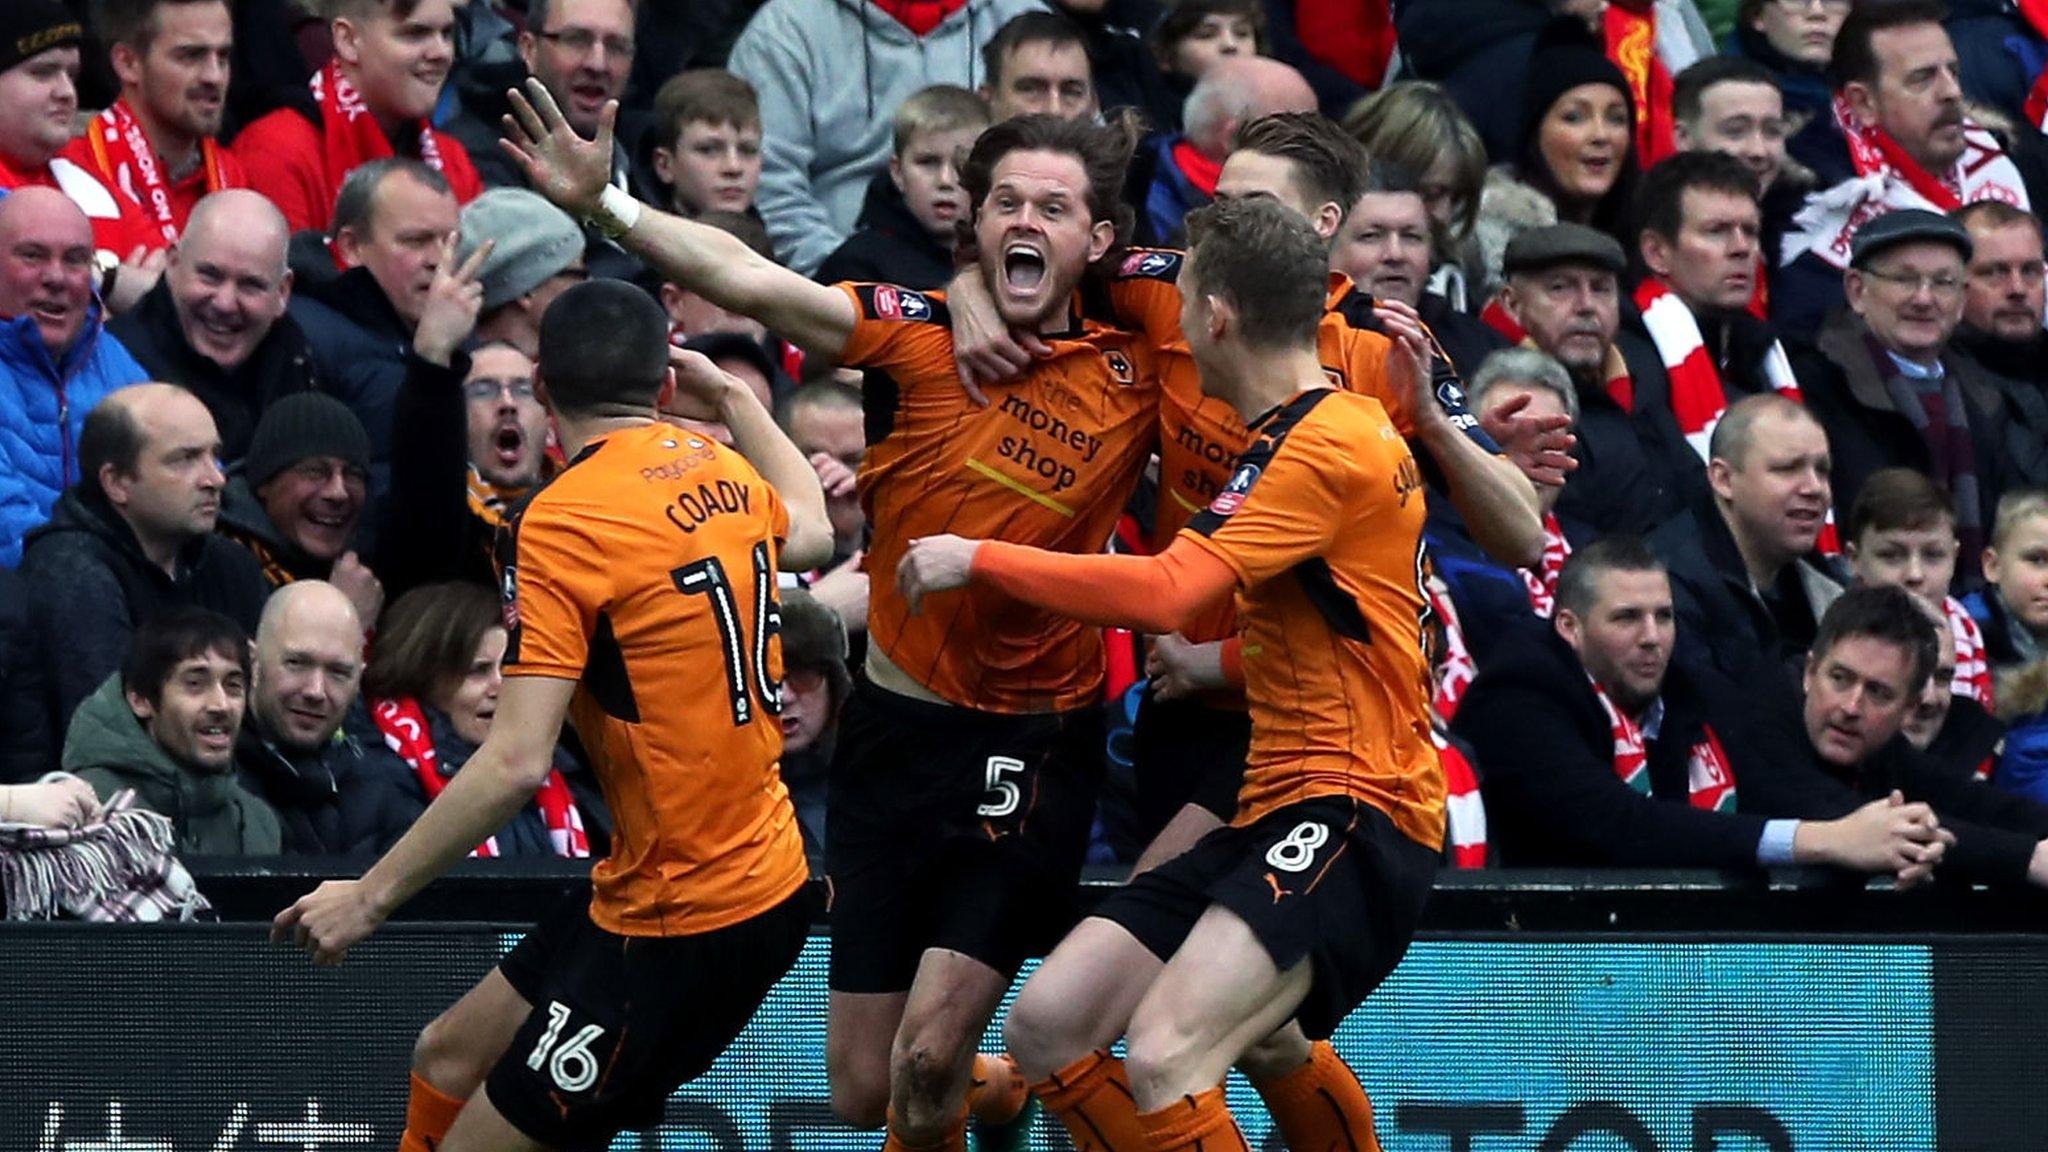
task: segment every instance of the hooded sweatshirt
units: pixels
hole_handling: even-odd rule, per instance
[[[129,707],[118,675],[111,677],[80,706],[69,729],[63,753],[63,768],[89,782],[103,801],[120,789],[135,788],[138,804],[172,820],[177,855],[276,855],[282,850],[282,828],[275,810],[239,784],[232,761],[214,769],[177,761],[152,739]]]
[[[763,171],[756,202],[783,263],[808,276],[854,229],[871,178],[884,167],[892,150],[892,116],[905,99],[929,85],[944,83],[975,89],[985,80],[979,50],[1012,16],[1046,8],[1040,0],[970,0],[920,37],[884,9],[864,0],[768,0],[751,20],[734,47],[727,67],[754,85],[759,97],[763,142]]]

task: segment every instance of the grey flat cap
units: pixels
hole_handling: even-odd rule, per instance
[[[1626,269],[1626,257],[1619,242],[1607,234],[1585,226],[1571,223],[1560,223],[1518,233],[1506,246],[1503,262],[1504,273],[1539,270],[1567,263],[1588,264],[1620,276]]]
[[[525,189],[499,188],[484,192],[461,210],[457,261],[467,260],[486,240],[496,240],[494,251],[478,270],[477,278],[484,291],[482,307],[487,312],[520,298],[576,264],[583,256],[586,237],[573,219],[538,194]]]
[[[1930,242],[1947,244],[1956,249],[1966,264],[1973,256],[1973,243],[1967,229],[1959,222],[1937,212],[1909,208],[1896,210],[1868,220],[1856,229],[1851,242],[1851,267],[1862,269],[1871,257],[1905,243]]]

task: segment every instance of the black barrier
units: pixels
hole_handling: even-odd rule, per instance
[[[2048,934],[2037,905],[1983,893],[1806,892],[1723,886],[1713,876],[1552,876],[1455,878],[1439,891],[1428,930],[1397,973],[1335,1038],[1374,1095],[1388,1152],[1610,1150],[2035,1149],[2048,1142],[2048,1094],[2039,1090],[2035,1053],[2048,1012]],[[314,969],[295,951],[265,943],[260,923],[132,928],[65,924],[0,926],[0,1149],[41,1152],[217,1152],[393,1148],[401,1124],[409,1046],[419,1027],[466,989],[516,937],[518,916],[480,923],[486,890],[534,912],[577,881],[565,868],[486,878],[472,865],[420,902],[466,901],[471,922],[396,922],[337,969]],[[616,1146],[745,1152],[874,1149],[879,1139],[836,1126],[827,1110],[822,1067],[825,939],[818,937],[719,1067],[675,1100],[663,1129]],[[315,880],[304,873],[245,868],[201,881],[225,909],[267,914]],[[1237,1083],[1231,1101],[1254,1139],[1270,1136],[1253,1094]],[[1054,1125],[1038,1123],[1035,1148],[1062,1146]]]

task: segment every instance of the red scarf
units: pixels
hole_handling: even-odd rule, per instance
[[[1446,725],[1454,718],[1463,694],[1476,676],[1476,666],[1462,637],[1462,628],[1446,584],[1433,571],[1424,577],[1423,588],[1441,642],[1432,645],[1436,657],[1434,689],[1431,700],[1432,711]]]
[[[173,186],[139,122],[123,99],[115,102],[89,123],[85,137],[99,173],[140,205],[142,213],[167,245],[176,243],[192,205],[179,206]],[[210,136],[199,141],[205,186],[200,196],[240,185],[239,168]]]
[[[2024,112],[2028,122],[2041,131],[2048,132],[2048,69],[2044,71],[2036,80],[2024,106]],[[2037,36],[2048,39],[2048,0],[2017,0],[2016,5],[2021,16]]]
[[[1981,628],[1959,601],[1953,597],[1944,597],[1943,607],[1954,641],[1956,652],[1955,670],[1951,688],[1953,694],[1974,699],[1989,713],[1994,708],[1993,679]]]
[[[333,60],[312,78],[309,86],[320,108],[326,172],[337,188],[350,171],[368,161],[395,156],[393,145],[352,84],[342,74],[339,60]],[[446,162],[437,133],[422,119],[413,128],[417,135],[419,159],[429,167],[446,173]]]
[[[1433,728],[1431,734],[1445,775],[1447,828],[1452,866],[1460,868],[1479,868],[1486,866],[1488,853],[1485,810],[1475,769],[1459,748],[1449,742]]]
[[[1480,320],[1499,333],[1511,344],[1523,344],[1527,339],[1527,333],[1508,313],[1497,294],[1484,305],[1479,315]]]
[[[1735,778],[1726,754],[1712,728],[1703,728],[1703,738],[1688,751],[1689,800],[1692,806],[1708,811],[1731,812],[1735,810],[1736,798]],[[1645,744],[1640,727],[1617,708],[1602,686],[1588,677],[1588,681],[1609,718],[1613,740],[1613,769],[1621,780],[1644,797],[1652,795]]]
[[[431,803],[446,788],[447,778],[440,770],[426,717],[416,700],[408,697],[370,701],[370,713],[389,747],[414,771]],[[582,818],[565,779],[558,770],[552,770],[534,798],[548,830],[549,840],[557,856],[568,858],[588,858],[590,852]],[[471,852],[471,857],[496,858],[501,853],[494,835]]]
[[[1527,589],[1532,609],[1537,616],[1546,619],[1553,617],[1556,590],[1563,566],[1571,553],[1571,548],[1554,513],[1546,513],[1543,518],[1544,542],[1542,554],[1537,567],[1517,570]]]
[[[916,36],[923,37],[932,31],[950,15],[965,6],[967,0],[868,0],[872,5],[894,18]]]
[[[1202,155],[1187,139],[1183,138],[1172,145],[1171,154],[1175,163],[1192,186],[1205,195],[1213,198],[1220,175],[1222,161],[1213,161]]]
[[[1375,90],[1382,86],[1396,46],[1396,34],[1389,0],[1293,0],[1295,35],[1311,58],[1341,74],[1364,89]]]
[[[1612,0],[1606,5],[1603,22],[1606,55],[1627,78],[1635,111],[1638,166],[1644,170],[1676,152],[1673,113],[1673,80],[1656,49],[1656,19],[1653,6],[1643,0]]]

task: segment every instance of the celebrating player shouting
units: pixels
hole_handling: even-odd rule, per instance
[[[832,962],[828,1054],[835,1110],[857,1125],[887,1122],[892,1147],[964,1148],[966,1118],[1013,1119],[1025,1100],[1015,1070],[975,1054],[976,1043],[1023,960],[1052,944],[1073,920],[1071,896],[1085,850],[1101,766],[1104,660],[1099,631],[989,592],[951,597],[944,609],[914,616],[886,580],[872,589],[866,674],[844,711],[831,778],[826,850],[832,888]],[[951,528],[1073,553],[1100,551],[1154,446],[1156,388],[1143,350],[1132,336],[1081,318],[1077,288],[1086,269],[1112,252],[1130,217],[1118,198],[1134,135],[1130,128],[1027,115],[983,133],[963,166],[987,288],[1007,324],[1042,334],[1051,353],[983,408],[966,397],[955,375],[945,297],[881,284],[822,286],[762,259],[723,233],[653,211],[608,188],[610,113],[596,142],[580,140],[538,90],[531,106],[518,101],[511,147],[537,190],[602,227],[663,276],[728,310],[750,316],[815,353],[865,368],[869,448],[860,473],[861,498],[873,533],[867,563],[891,572],[912,537]]]
[[[1002,592],[1085,621],[1163,633],[1234,591],[1242,604],[1243,666],[1254,726],[1243,792],[1234,821],[1110,897],[1059,946],[1025,987],[1007,1025],[1009,1048],[1082,1148],[1127,1152],[1246,1147],[1223,1101],[1221,1077],[1250,1047],[1295,1018],[1310,1038],[1323,1038],[1396,965],[1416,927],[1436,865],[1444,823],[1442,776],[1429,733],[1419,571],[1424,505],[1420,468],[1378,400],[1332,388],[1316,352],[1327,250],[1306,219],[1267,198],[1223,200],[1189,217],[1193,250],[1181,274],[1184,330],[1206,391],[1231,402],[1256,436],[1226,486],[1159,557],[1066,556],[1008,543],[939,536],[915,541],[899,568],[899,593],[926,613],[946,613],[962,588]],[[1428,350],[1413,335],[1399,337],[1403,350],[1421,362]],[[1121,1035],[1128,1043],[1121,1065],[1106,1049]]]
[[[548,775],[564,715],[572,716],[616,822],[613,852],[593,870],[594,897],[546,920],[421,1037],[402,1152],[497,1152],[606,1146],[618,1131],[655,1125],[671,1090],[709,1067],[796,958],[808,930],[807,871],[796,818],[777,770],[781,752],[777,568],[806,569],[830,555],[831,529],[816,474],[745,385],[693,353],[668,351],[666,316],[644,292],[614,281],[572,287],[544,313],[535,379],[573,463],[532,497],[501,538],[508,637],[504,687],[488,739],[401,840],[359,880],[328,882],[277,916],[273,934],[293,937],[323,963],[337,962],[404,901],[506,824]],[[658,408],[725,423],[738,452],[656,419]]]

